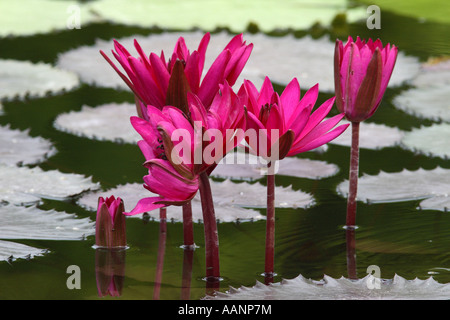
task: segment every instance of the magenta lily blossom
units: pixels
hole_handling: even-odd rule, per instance
[[[286,87],[281,96],[274,90],[270,80],[267,76],[259,92],[249,80],[244,81],[244,86],[248,95],[247,111],[247,129],[254,129],[260,135],[259,139],[246,139],[252,152],[269,160],[280,160],[287,156],[291,156],[314,149],[336,138],[346,129],[348,125],[342,125],[334,128],[344,117],[343,113],[326,120],[322,121],[328,114],[333,106],[335,98],[331,98],[326,101],[312,113],[313,108],[318,96],[318,84],[308,90],[302,98],[298,81],[294,78]],[[272,149],[274,146],[278,147],[278,154],[273,154]]]
[[[96,246],[101,247],[109,248],[126,247],[126,223],[124,214],[124,205],[122,199],[112,196],[107,198],[99,197],[96,221]]]
[[[195,195],[199,187],[199,175],[205,172],[209,174],[227,152],[236,147],[241,141],[233,136],[236,131],[243,132],[245,125],[244,107],[238,95],[234,93],[230,86],[225,83],[207,110],[198,97],[189,92],[187,97],[189,108],[190,119],[178,108],[171,106],[166,106],[161,109],[151,106],[147,106],[148,121],[139,117],[131,117],[131,122],[133,126],[143,139],[138,144],[146,160],[144,164],[149,170],[149,175],[144,177],[145,188],[160,196],[141,199],[135,208],[126,215],[133,215],[169,205],[179,205],[192,199]],[[214,139],[210,139],[210,135],[214,135]],[[239,94],[244,94],[242,89]],[[219,142],[216,137],[221,139]]]
[[[197,95],[204,106],[208,108],[219,89],[220,85],[226,81],[232,86],[236,81],[247,61],[253,48],[252,44],[247,45],[243,39],[242,34],[234,36],[214,61],[202,79],[204,68],[206,52],[210,39],[210,34],[206,33],[201,40],[196,51],[190,52],[187,47],[183,37],[179,38],[171,55],[167,62],[163,51],[159,56],[153,52],[147,57],[138,42],[134,42],[135,49],[138,53],[138,57],[134,57],[118,41],[114,41],[115,51],[111,52],[125,72],[124,73],[114,64],[104,52],[99,51],[129,87],[135,95],[137,114],[142,118],[149,120],[147,110],[148,105],[161,109],[167,105],[177,107],[187,115],[187,93],[191,92]],[[190,202],[186,202],[183,206],[184,248],[193,248],[192,211]],[[166,215],[162,207],[160,214],[162,216]]]
[[[137,98],[138,110],[139,115],[146,117],[146,106],[151,105],[160,109],[168,104],[168,95],[172,95],[170,81],[172,74],[176,68],[176,62],[181,61],[188,86],[188,90],[197,95],[205,107],[210,105],[221,84],[227,81],[229,85],[233,86],[245,65],[252,51],[253,44],[246,44],[242,34],[234,36],[212,64],[202,80],[206,52],[210,39],[210,34],[206,33],[201,40],[197,49],[191,53],[188,49],[183,37],[179,37],[172,54],[167,62],[163,52],[159,56],[153,52],[146,56],[138,42],[134,42],[135,48],[140,57],[135,58],[118,41],[114,41],[115,52],[111,52],[125,71],[126,75],[115,65],[103,51],[100,52],[134,93]]]
[[[192,199],[199,189],[202,202],[203,220],[205,227],[206,278],[215,281],[220,277],[219,267],[218,238],[213,202],[208,175],[228,151],[236,147],[241,140],[235,137],[238,130],[242,135],[245,128],[245,113],[241,98],[233,91],[226,81],[207,109],[198,97],[192,93],[187,93],[188,117],[180,109],[173,106],[166,106],[161,109],[151,106],[147,107],[148,121],[139,117],[132,117],[131,122],[136,131],[142,136],[143,140],[139,141],[139,146],[146,159],[145,165],[149,170],[149,175],[144,177],[145,187],[160,196],[141,199],[133,210],[127,214],[132,215],[171,205],[182,205]],[[238,95],[245,94],[242,89]]]
[[[248,96],[247,107],[247,130],[254,129],[259,139],[252,139],[247,133],[246,140],[249,151],[268,160],[267,191],[266,240],[265,269],[266,283],[272,282],[274,274],[275,210],[274,204],[275,194],[275,175],[272,169],[274,161],[282,159],[287,156],[291,156],[314,149],[336,138],[347,128],[348,124],[335,127],[343,118],[345,114],[340,114],[323,121],[330,111],[334,103],[335,98],[328,99],[311,114],[318,96],[318,84],[308,90],[302,98],[298,81],[294,78],[286,87],[280,97],[267,76],[259,92],[250,81],[243,82]]]
[[[336,98],[338,110],[345,113],[346,118],[352,123],[352,138],[350,168],[349,189],[347,208],[346,227],[354,227],[356,218],[356,201],[359,165],[359,132],[360,122],[370,118],[375,112],[379,106],[386,89],[394,68],[398,51],[397,47],[388,44],[384,47],[378,38],[375,42],[370,38],[367,42],[357,37],[356,41],[353,41],[352,37],[348,37],[348,42],[344,45],[341,40],[336,40],[334,62],[334,71]]]
[[[339,111],[344,112],[347,119],[352,122],[359,122],[371,117],[375,112],[379,106],[393,71],[397,56],[398,51],[397,47],[388,44],[384,47],[378,38],[375,42],[370,38],[367,42],[357,37],[356,41],[349,37],[345,47],[340,39],[336,41],[335,52],[335,77],[336,103]]]

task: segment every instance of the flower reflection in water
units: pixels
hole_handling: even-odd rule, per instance
[[[118,248],[114,249],[110,248],[96,248],[95,257],[95,270],[98,293],[99,297],[111,296],[116,297],[121,297],[125,274],[125,268],[126,248]]]

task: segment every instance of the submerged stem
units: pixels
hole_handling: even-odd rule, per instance
[[[356,218],[356,209],[357,205],[356,201],[358,180],[359,168],[359,132],[360,122],[352,122],[352,137],[351,152],[350,161],[349,184],[349,191],[347,204],[347,208],[346,227],[354,227]]]
[[[274,276],[274,257],[275,235],[275,208],[274,204],[275,194],[275,174],[268,174],[267,177],[267,203],[266,226],[266,237],[265,260],[265,276]],[[270,167],[271,163],[267,166]]]
[[[200,182],[199,187],[201,199],[203,215],[205,238],[205,247],[206,269],[206,277],[207,281],[212,280],[214,281],[220,279],[219,260],[219,244],[217,226],[210,184],[208,175],[203,171],[199,176]]]

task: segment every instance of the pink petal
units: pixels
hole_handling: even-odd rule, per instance
[[[344,124],[323,135],[319,138],[314,140],[309,143],[298,148],[292,148],[290,152],[289,152],[287,156],[292,156],[297,154],[300,153],[312,150],[325,144],[333,140],[343,133],[347,128],[350,124]]]
[[[192,92],[197,93],[199,89],[201,75],[199,72],[199,61],[198,52],[194,51],[191,56],[188,63],[186,65],[184,71],[190,88]]]
[[[262,85],[257,102],[257,105],[260,106],[270,103],[274,90],[271,82],[269,78],[267,77],[265,77],[265,79]]]
[[[160,107],[164,106],[165,99],[164,95],[156,84],[152,76],[145,67],[140,61],[133,57],[129,57],[128,61],[137,78],[136,80],[139,84],[142,89],[142,92],[140,92],[141,97],[143,96],[145,103]],[[136,83],[134,80],[133,82],[135,85]]]
[[[163,204],[155,204],[155,202],[157,202],[163,199],[162,197],[150,197],[148,198],[144,198],[139,200],[135,207],[129,212],[124,212],[124,214],[129,216],[138,214],[151,211],[160,208],[167,206]]]
[[[327,100],[318,108],[310,115],[307,123],[300,134],[296,139],[296,143],[300,140],[302,139],[312,130],[326,117],[332,108],[335,100],[335,98],[334,97]],[[306,98],[304,96],[304,98],[302,100]],[[308,109],[310,105],[308,105]]]
[[[322,122],[316,126],[305,136],[301,139],[296,140],[293,145],[293,149],[297,150],[298,149],[302,149],[313,141],[317,140],[320,142],[324,140],[322,137],[324,135],[330,130],[346,115],[342,113],[333,117]],[[322,143],[323,144],[330,140]]]
[[[227,49],[221,53],[213,63],[209,69],[203,80],[199,89],[198,95],[204,105],[208,107],[211,103],[215,95],[219,89],[219,84],[223,82],[224,78],[224,74],[226,66],[230,58],[230,53]]]
[[[198,54],[198,73],[201,77],[203,71],[205,59],[206,52],[210,39],[210,34],[208,31],[203,37],[200,42],[197,50]]]
[[[163,60],[155,54],[151,52],[150,57],[150,59],[151,65],[153,69],[153,73],[162,93],[163,93],[167,92],[170,76],[170,75],[166,66]]]
[[[300,86],[297,79],[295,78],[291,80],[282,93],[280,97],[285,120],[289,120],[294,113],[296,112],[296,108],[301,96],[300,91]]]

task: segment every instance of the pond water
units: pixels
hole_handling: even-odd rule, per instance
[[[348,178],[349,147],[330,143],[326,152],[309,152],[299,157],[329,162],[338,166],[339,172],[333,176],[320,179],[297,178],[280,175],[276,177],[276,184],[313,194],[315,204],[308,208],[276,208],[275,282],[301,275],[305,278],[319,280],[326,275],[336,279],[341,277],[364,278],[368,273],[367,268],[373,265],[378,266],[383,279],[391,279],[396,275],[409,279],[426,279],[431,276],[439,283],[450,283],[450,214],[444,210],[421,210],[417,208],[423,199],[396,202],[358,203],[357,228],[351,238],[345,229],[346,199],[337,193],[337,185]],[[136,145],[96,140],[61,132],[52,125],[58,114],[81,110],[82,105],[96,106],[107,103],[133,102],[130,92],[82,84],[72,91],[35,98],[2,100],[3,112],[0,116],[0,125],[22,130],[29,129],[30,136],[39,136],[51,141],[57,151],[37,166],[45,170],[58,170],[64,173],[77,173],[90,177],[105,190],[127,183],[141,183],[145,170],[141,165],[142,157]],[[120,299],[201,299],[210,291],[203,280],[205,265],[204,259],[203,224],[194,223],[194,237],[198,248],[190,253],[180,248],[183,242],[182,223],[167,221],[166,232],[161,233],[162,224],[158,221],[130,217],[127,221],[127,240],[129,247],[124,253],[125,268]],[[0,262],[0,299],[99,299],[96,278],[96,255],[102,254],[93,249],[94,237],[89,235],[85,240],[41,240],[17,239],[12,242],[48,250],[45,254],[27,259]],[[318,30],[307,32],[292,32],[299,38],[311,33],[314,37],[327,36],[333,41],[337,37],[345,39],[347,35],[376,38],[395,44],[407,55],[415,56],[423,63],[430,57],[450,55],[449,25],[421,21],[384,12],[381,30],[369,30],[364,23],[346,25],[344,29]],[[222,281],[219,290],[224,293],[231,287],[253,287],[258,281],[263,283],[265,220],[249,222],[223,222],[218,224]],[[94,23],[77,30],[66,30],[38,35],[0,38],[0,58],[55,63],[59,54],[83,45],[92,45],[98,37],[106,40],[131,36],[136,34],[147,35],[162,30],[116,25],[108,23]],[[450,161],[446,158],[417,153],[397,146],[375,149],[360,149],[360,174],[376,175],[381,171],[392,173],[404,170],[432,169],[439,167],[450,170]],[[374,117],[367,121],[394,127],[407,131],[438,122],[417,117],[395,108],[392,102],[395,97],[410,87],[405,85],[388,89],[381,105]],[[82,207],[76,202],[80,196],[63,200],[43,199],[38,208],[44,210],[54,210],[74,213],[80,218],[95,220],[95,212]],[[68,276],[67,268],[72,265],[79,266],[81,273],[81,289],[67,289]],[[355,241],[354,260],[348,258],[348,244]],[[326,101],[332,94],[320,93],[319,101]],[[254,209],[265,215],[264,208]],[[265,177],[259,181],[265,185]],[[448,140],[448,135],[440,138]]]

